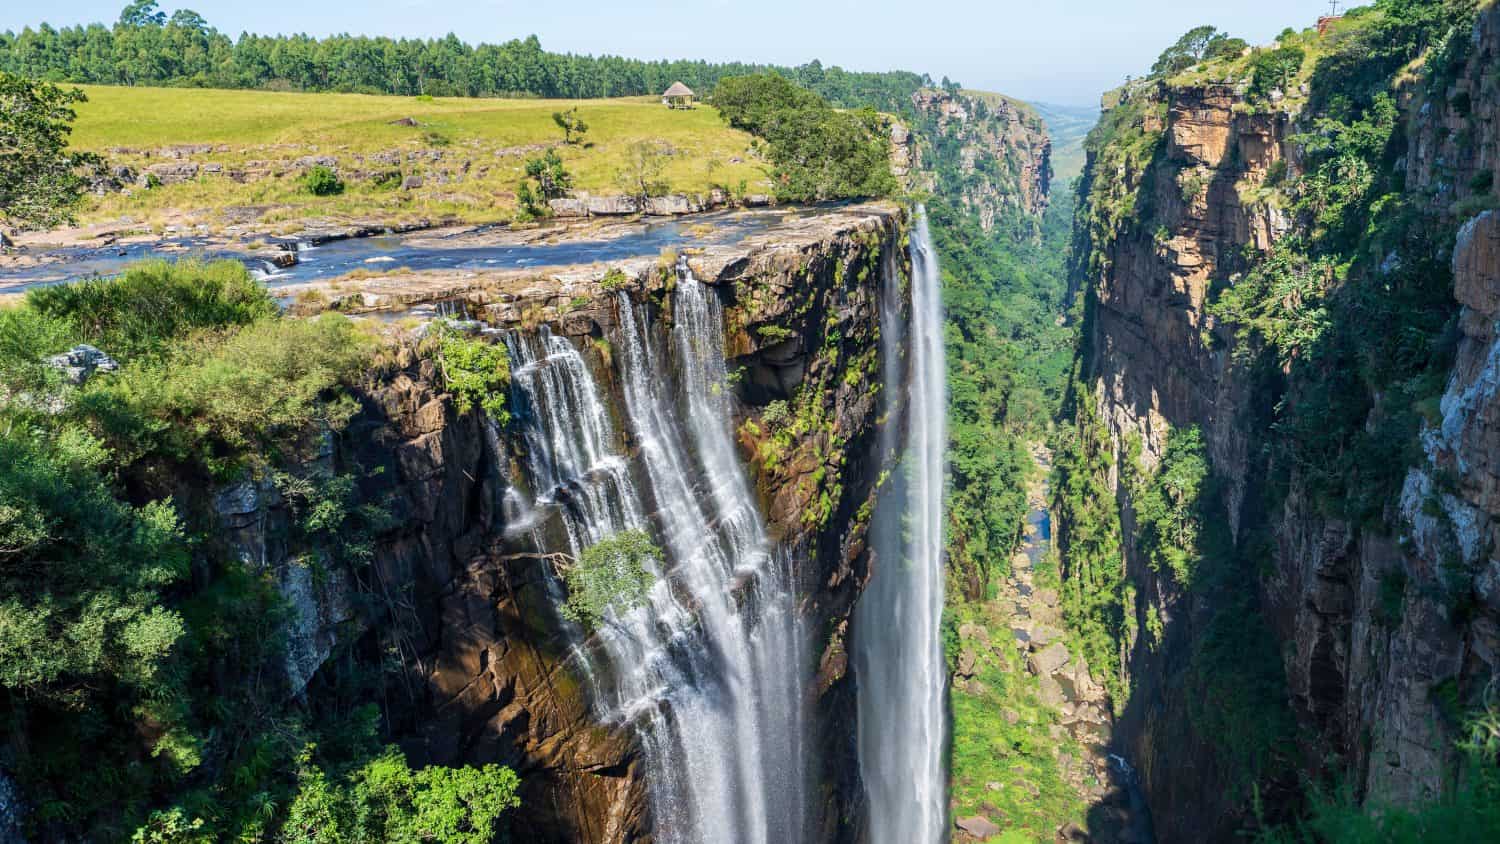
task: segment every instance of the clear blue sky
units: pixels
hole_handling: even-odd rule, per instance
[[[1098,95],[1130,75],[1145,72],[1162,48],[1194,24],[1210,23],[1255,43],[1266,43],[1287,26],[1309,26],[1328,5],[1318,0],[1223,0],[1189,3],[1176,0],[704,0],[288,0],[162,0],[163,9],[193,8],[224,32],[359,34],[422,37],[454,33],[471,44],[537,34],[546,49],[563,52],[606,53],[642,58],[708,58],[798,64],[814,59],[856,70],[909,69],[1032,100],[1077,105],[1097,105]],[[0,31],[45,22],[58,25],[115,20],[125,0],[0,0]]]

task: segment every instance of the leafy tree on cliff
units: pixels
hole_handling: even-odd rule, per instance
[[[71,105],[86,99],[78,89],[65,90],[0,71],[0,224],[24,228],[44,228],[71,221],[73,211],[86,185],[76,169],[95,160],[92,156],[69,152],[67,143],[75,113]]]
[[[839,198],[881,196],[893,192],[897,187],[889,167],[889,142],[881,119],[873,110],[837,111],[821,97],[773,73],[723,79],[713,93],[713,102],[729,125],[748,131],[766,144],[767,156],[775,166],[771,174],[781,200],[812,201]]]
[[[1203,61],[1226,55],[1237,54],[1247,46],[1244,40],[1230,37],[1225,33],[1211,26],[1199,26],[1187,32],[1173,45],[1164,51],[1153,66],[1151,76],[1169,76],[1186,70]]]

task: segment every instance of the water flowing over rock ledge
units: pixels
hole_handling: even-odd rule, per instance
[[[665,727],[645,729],[638,706],[623,719],[600,710],[598,690],[623,688],[624,677],[601,656],[610,640],[581,635],[557,617],[561,585],[543,553],[577,548],[589,525],[630,526],[621,509],[621,494],[639,494],[638,517],[656,529],[694,498],[702,502],[724,487],[707,474],[686,474],[683,499],[669,497],[655,452],[669,442],[697,466],[711,450],[732,462],[714,471],[745,474],[748,510],[705,520],[709,532],[760,520],[766,556],[784,575],[757,564],[728,582],[724,624],[746,625],[745,642],[764,637],[773,612],[790,614],[787,676],[793,717],[752,728],[767,762],[789,752],[806,770],[765,770],[765,839],[850,840],[861,789],[855,753],[854,698],[844,640],[852,607],[870,572],[864,537],[880,477],[895,455],[880,452],[877,431],[902,421],[882,405],[883,390],[904,397],[905,361],[894,361],[900,385],[882,379],[879,343],[883,286],[909,298],[905,211],[879,202],[797,218],[736,244],[684,251],[681,262],[663,257],[541,270],[402,274],[309,285],[289,291],[297,313],[331,307],[383,318],[405,314],[419,323],[439,310],[483,320],[487,336],[512,348],[514,424],[499,430],[477,413],[458,413],[432,362],[407,342],[360,396],[364,410],[339,443],[309,446],[301,465],[362,470],[364,495],[389,499],[401,525],[377,539],[373,583],[402,599],[390,608],[352,602],[347,578],[308,578],[276,533],[286,505],[254,481],[220,490],[222,541],[275,576],[293,607],[287,683],[305,696],[320,693],[319,667],[334,653],[401,653],[387,718],[413,762],[509,764],[522,775],[523,807],[509,820],[515,840],[546,842],[671,841],[670,824],[716,825],[735,821],[691,805],[681,817],[662,789],[672,787],[657,741],[693,718],[692,700],[670,694],[658,705]],[[665,591],[686,596],[685,544],[668,533]],[[665,428],[644,427],[642,397],[655,392]],[[683,668],[685,655],[669,649],[639,664]],[[699,427],[721,425],[726,449],[706,449]],[[683,636],[716,636],[706,618],[682,628]],[[723,407],[698,421],[686,414],[694,402]],[[687,364],[706,349],[723,364]],[[403,321],[389,329],[405,337],[419,326]],[[706,613],[703,598],[681,606]],[[749,749],[720,748],[729,759]],[[765,745],[776,734],[792,745]],[[889,303],[904,316],[910,302]]]

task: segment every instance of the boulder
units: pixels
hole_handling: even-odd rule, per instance
[[[1071,655],[1065,646],[1058,641],[1029,656],[1028,667],[1031,672],[1038,676],[1049,676],[1058,672],[1068,661]]]
[[[424,180],[420,175],[412,174],[403,178],[401,186],[401,190],[413,190],[422,188],[424,184]]]
[[[975,668],[977,660],[975,652],[966,648],[960,652],[957,663],[957,674],[962,677],[971,677],[975,672]]]
[[[587,200],[587,211],[590,216],[624,216],[639,213],[640,207],[635,197],[621,195],[614,196],[592,197]]]
[[[113,372],[119,370],[119,365],[112,357],[93,346],[86,344],[81,344],[65,352],[48,358],[47,363],[51,366],[62,371],[65,378],[72,384],[81,385],[96,373],[103,372]]]
[[[577,218],[587,216],[588,212],[587,204],[583,200],[575,198],[555,198],[547,201],[553,217],[562,218]]]
[[[1069,822],[1061,826],[1057,831],[1057,840],[1060,842],[1068,842],[1071,844],[1086,844],[1092,840],[1087,832],[1077,824],[1073,822]]]
[[[198,164],[191,162],[178,162],[172,163],[155,164],[147,168],[147,172],[162,184],[169,184],[186,182],[196,178],[199,174],[200,168]]]
[[[978,815],[957,820],[955,824],[958,829],[974,838],[982,841],[1000,834],[1001,829],[986,817]]]
[[[972,623],[965,623],[959,626],[959,636],[961,640],[967,641],[971,640],[976,641],[983,647],[988,647],[990,643],[989,633],[987,629],[980,625]]]
[[[749,207],[764,207],[772,205],[774,201],[772,196],[765,194],[749,194],[744,199],[744,204]]]
[[[648,198],[645,203],[645,214],[659,216],[674,216],[688,214],[700,209],[685,195],[677,194],[668,196]]]
[[[1053,708],[1060,708],[1066,701],[1066,697],[1061,687],[1055,679],[1049,675],[1044,675],[1040,678],[1039,687],[1039,698],[1044,705]]]

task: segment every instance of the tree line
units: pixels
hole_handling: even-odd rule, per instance
[[[346,92],[414,96],[593,98],[658,94],[677,80],[705,94],[722,78],[772,71],[816,92],[838,107],[867,106],[889,111],[909,110],[911,93],[932,80],[912,72],[859,73],[812,62],[796,67],[696,60],[649,60],[546,52],[535,35],[496,44],[469,45],[451,33],[440,39],[399,39],[342,34],[319,39],[304,34],[267,36],[243,33],[236,39],[213,28],[200,14],[183,8],[168,15],[152,0],[134,0],[112,26],[100,23],[58,28],[45,24],[36,29],[0,33],[0,70],[52,82]]]

